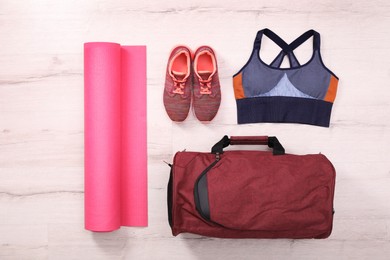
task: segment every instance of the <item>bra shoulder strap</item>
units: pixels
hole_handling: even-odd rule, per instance
[[[253,53],[259,56],[259,52],[261,47],[261,42],[263,35],[265,35],[282,49],[281,51],[275,59],[271,62],[270,66],[272,67],[279,68],[286,54],[288,56],[291,66],[295,66],[299,65],[299,63],[295,57],[295,55],[291,52],[290,47],[286,42],[275,33],[266,27],[265,29],[258,31],[254,44],[254,49]]]
[[[254,44],[254,48],[255,50],[259,50],[261,46],[261,44],[262,36],[265,35],[278,45],[281,49],[286,50],[287,50],[289,49],[289,45],[282,39],[276,34],[274,32],[267,28],[264,29],[259,31],[258,31],[256,36]]]
[[[291,43],[289,46],[291,49],[292,52],[294,50],[311,37],[313,36],[313,49],[315,50],[319,50],[320,48],[320,34],[314,30],[312,29],[310,30],[309,30],[303,34]]]
[[[290,62],[290,66],[293,67],[300,66],[300,64],[295,55],[293,51],[303,43],[311,37],[313,36],[313,47],[314,51],[320,49],[320,34],[314,30],[312,29],[306,32],[299,37],[291,43],[289,44],[287,48],[283,49],[279,54],[272,62],[270,66],[279,68],[285,56],[287,55]]]
[[[276,58],[271,62],[270,66],[272,67],[279,68],[285,56],[287,55],[291,67],[301,66],[300,65],[293,52],[294,50],[311,37],[313,36],[313,47],[314,51],[320,49],[320,34],[312,29],[304,33],[295,40],[290,44],[288,44],[276,34],[266,27],[265,29],[258,31],[254,43],[254,47],[253,53],[258,55],[261,47],[261,43],[263,35],[265,35],[270,39],[282,49]]]

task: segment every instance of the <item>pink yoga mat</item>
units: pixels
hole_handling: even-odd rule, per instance
[[[85,228],[92,231],[110,231],[115,230],[122,226],[147,226],[147,160],[146,137],[146,46],[121,46],[115,43],[96,42],[84,44],[85,126]]]

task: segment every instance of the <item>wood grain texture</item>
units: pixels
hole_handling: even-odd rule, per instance
[[[22,1],[0,0],[0,259],[388,259],[390,254],[390,90],[390,2],[382,0],[366,1],[307,1],[271,1],[257,0],[243,1],[164,1],[52,0]],[[236,240],[208,238],[189,234],[172,237],[167,221],[166,210],[166,188],[169,170],[162,160],[171,161],[175,152],[183,149],[207,151],[225,134],[234,135],[276,135],[289,153],[305,154],[323,152],[333,162],[337,171],[334,230],[332,236],[325,240]],[[83,229],[83,43],[89,41],[109,41],[132,45],[146,44],[148,55],[148,120],[149,228],[123,228],[113,233],[91,233]],[[284,124],[263,124],[237,125],[235,104],[231,76],[243,66],[249,57],[256,31],[267,26],[289,42],[308,29],[314,28],[322,34],[322,54],[325,64],[341,78],[329,129],[304,125]],[[216,49],[222,90],[222,101],[219,113],[211,123],[206,124],[198,122],[192,113],[183,123],[172,123],[165,112],[162,99],[166,63],[171,47],[183,43],[193,49],[206,43]],[[266,60],[271,61],[276,52],[270,43],[265,41],[265,50],[261,55]],[[305,61],[310,57],[310,43],[296,51],[298,59]]]

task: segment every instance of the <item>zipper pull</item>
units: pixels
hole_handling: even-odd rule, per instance
[[[219,161],[220,159],[220,154],[218,153],[216,153],[216,161]]]
[[[169,163],[164,160],[162,161],[168,165],[168,166],[172,168],[172,164]]]

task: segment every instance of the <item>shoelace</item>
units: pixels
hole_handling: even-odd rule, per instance
[[[204,79],[199,78],[200,84],[200,94],[205,94],[210,95],[211,93],[211,78],[207,80],[202,80]]]
[[[184,91],[183,91],[185,87],[185,84],[187,79],[179,80],[173,77],[172,77],[174,84],[174,88],[173,93],[178,94],[184,94]]]

